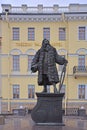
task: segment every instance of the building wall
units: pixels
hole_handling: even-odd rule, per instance
[[[87,79],[86,81],[87,76],[82,76],[74,77],[73,72],[73,68],[74,66],[78,66],[78,55],[81,54],[85,54],[86,58],[85,60],[86,62],[85,64],[87,65],[87,49],[86,51],[87,45],[87,40],[81,40],[83,41],[78,40],[78,27],[81,26],[87,26],[87,20],[74,20],[74,19],[70,21],[54,21],[56,22],[48,21],[44,22],[44,21],[35,22],[20,21],[22,22],[14,21],[9,21],[9,19],[5,20],[2,20],[2,47],[1,60],[2,72],[1,70],[2,75],[1,79],[2,85],[1,89],[2,95],[2,110],[3,112],[8,111],[12,111],[13,108],[18,108],[22,105],[31,109],[35,104],[37,100],[36,99],[36,94],[34,99],[28,99],[28,85],[30,84],[34,84],[35,86],[35,92],[41,92],[43,88],[42,86],[38,86],[37,81],[37,72],[36,74],[32,74],[28,72],[28,55],[34,55],[37,50],[41,47],[41,45],[43,38],[43,28],[45,27],[49,27],[50,29],[50,44],[54,46],[57,50],[60,55],[65,55],[68,62],[66,75],[64,83],[66,86],[66,94],[64,102],[65,102],[65,106],[63,107],[75,107],[77,108],[83,106],[87,109],[87,99],[81,99],[83,100],[78,99],[78,86],[79,84],[83,84],[87,85]],[[13,65],[12,56],[14,55],[20,55],[20,71],[18,72],[13,72],[12,65]],[[21,40],[17,41],[12,40],[12,28],[15,27],[19,27],[20,29],[20,39]],[[59,41],[58,36],[58,28],[60,27],[65,27],[66,29],[66,40],[64,41]],[[13,99],[13,91],[12,87],[15,83],[20,85],[20,94],[19,99]],[[34,27],[35,29],[35,40],[33,41],[28,41],[27,35],[28,35],[27,31],[28,27]],[[51,92],[53,92],[52,87],[51,85]]]

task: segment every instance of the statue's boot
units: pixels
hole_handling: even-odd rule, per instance
[[[47,86],[44,86],[42,93],[44,92],[47,93]]]

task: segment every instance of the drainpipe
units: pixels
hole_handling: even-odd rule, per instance
[[[1,57],[2,51],[1,50],[2,38],[0,35],[0,115],[2,112],[2,78],[1,65],[1,60],[2,62]]]
[[[11,92],[10,87],[10,73],[9,75],[10,71],[10,56],[8,51],[8,59],[9,67],[8,71],[9,69],[8,76],[8,111],[9,113],[11,109],[9,108],[11,108],[10,103],[10,90]],[[10,28],[9,21],[8,17],[9,9],[5,9],[6,15],[6,21],[8,25],[9,30]],[[9,52],[10,50],[10,45],[9,46]],[[10,40],[9,43],[10,44]],[[9,33],[10,33],[10,32],[9,31]]]

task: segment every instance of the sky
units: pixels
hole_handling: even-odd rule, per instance
[[[0,0],[0,12],[2,12],[1,4],[11,4],[13,6],[21,6],[23,4],[27,4],[27,6],[37,6],[39,4],[43,4],[43,6],[53,6],[54,4],[58,4],[60,6],[67,6],[72,3],[86,4],[87,4],[87,0]]]

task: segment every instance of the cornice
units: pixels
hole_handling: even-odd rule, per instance
[[[61,22],[66,21],[79,21],[77,20],[83,21],[87,20],[87,13],[80,13],[82,14],[78,13],[80,14],[76,13],[78,14],[75,13],[73,14],[63,14],[65,15],[60,14],[62,15],[58,14],[53,15],[55,14],[51,15],[53,14],[48,15],[50,14],[45,14],[40,15],[38,14],[39,15],[35,14],[30,15],[32,14],[27,15],[26,13],[26,15],[20,14],[22,15],[16,14],[18,15],[14,14],[16,15],[8,15],[8,17],[5,16],[7,15],[1,15],[3,21],[9,20],[7,21],[12,22],[58,22],[63,21]]]
[[[14,22],[14,21],[17,22],[46,22],[51,21],[49,22],[58,21],[62,21],[62,19],[60,15],[49,15],[45,14],[47,15],[9,15],[8,18],[9,21]],[[6,21],[4,20],[6,20],[6,16],[4,15],[2,15],[2,20]]]

